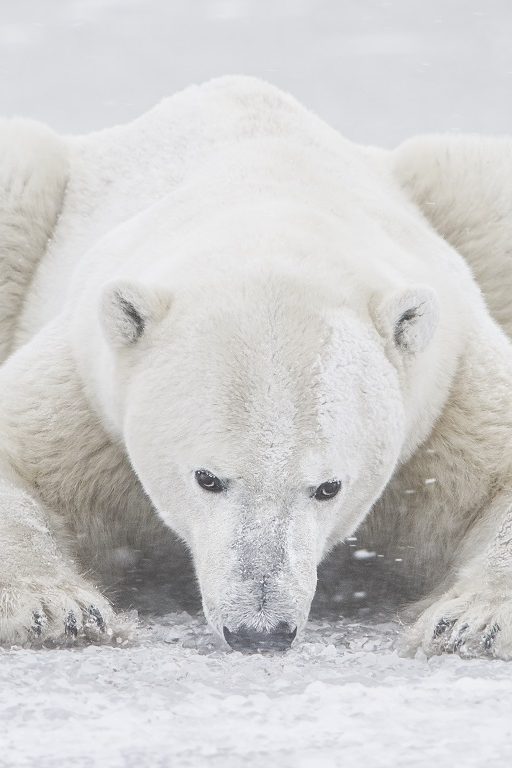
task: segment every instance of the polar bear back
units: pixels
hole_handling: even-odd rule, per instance
[[[131,123],[81,137],[68,138],[70,170],[63,208],[47,252],[36,271],[19,325],[16,344],[21,345],[62,309],[75,268],[85,253],[99,239],[116,226],[146,209],[174,190],[196,169],[220,149],[248,139],[263,137],[282,137],[289,141],[298,140],[307,145],[330,144],[334,147],[348,142],[302,106],[292,97],[261,81],[245,77],[226,77],[193,87],[166,99],[149,112]]]

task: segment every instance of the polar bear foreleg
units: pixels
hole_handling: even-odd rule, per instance
[[[0,478],[0,641],[1,645],[69,641],[81,636],[87,639],[96,639],[108,632],[111,610],[108,601],[76,571],[72,562],[60,549],[49,525],[43,509],[21,488],[11,481]]]
[[[502,659],[512,659],[512,493],[505,493],[495,500],[467,534],[458,554],[457,561],[460,565],[454,569],[455,576],[450,587],[441,596],[437,595],[406,635],[405,644],[408,651],[422,648],[428,655],[450,652],[466,656],[490,655]]]

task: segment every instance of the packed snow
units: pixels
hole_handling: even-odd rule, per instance
[[[114,637],[109,645],[36,650],[8,649],[0,650],[0,766],[132,768],[186,766],[329,768],[333,766],[504,766],[512,762],[512,666],[504,662],[453,656],[407,658],[399,654],[400,622],[393,599],[378,595],[365,577],[378,562],[378,554],[355,548],[356,574],[331,585],[336,560],[324,572],[324,585],[305,634],[286,655],[245,655],[230,651],[212,636],[193,597],[193,574],[187,569],[183,597],[167,605],[161,598],[167,587],[160,583],[158,600],[132,600],[140,608],[139,626]],[[240,72],[262,76],[289,90],[354,140],[390,146],[416,132],[453,130],[499,133],[511,131],[512,49],[509,44],[512,9],[508,0],[430,0],[365,0],[196,0],[22,0],[2,5],[0,31],[0,98],[4,115],[19,114],[48,121],[56,130],[83,132],[131,119],[180,87],[222,74]],[[137,621],[134,611],[126,617],[130,627]]]
[[[17,650],[0,652],[0,766],[77,767],[163,768],[167,766],[192,766],[311,768],[338,766],[429,766],[506,766],[512,759],[512,687],[510,665],[505,662],[481,660],[465,661],[457,657],[401,658],[393,648],[398,630],[395,623],[372,624],[365,620],[311,620],[304,640],[284,656],[247,656],[217,648],[202,618],[176,612],[154,622],[146,621],[135,642],[128,646],[35,651]]]

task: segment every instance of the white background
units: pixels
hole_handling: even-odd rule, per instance
[[[391,145],[416,132],[438,131],[508,132],[512,110],[512,9],[509,0],[0,0],[0,103],[3,114],[20,114],[45,120],[60,131],[81,132],[104,127],[135,117],[178,89],[225,73],[261,76],[288,90],[355,141]]]

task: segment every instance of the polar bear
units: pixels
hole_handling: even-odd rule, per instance
[[[185,90],[130,124],[82,137],[59,137],[39,124],[14,119],[0,125],[0,400],[0,643],[19,644],[103,636],[116,622],[110,602],[95,581],[114,551],[137,552],[162,535],[162,521],[190,548],[206,617],[213,630],[235,650],[287,649],[304,628],[315,589],[318,564],[332,547],[356,532],[360,543],[392,560],[400,552],[402,570],[418,581],[425,596],[408,636],[408,648],[512,657],[512,368],[510,286],[512,142],[474,137],[419,137],[392,151],[353,145],[286,94],[256,79],[231,76]]]

